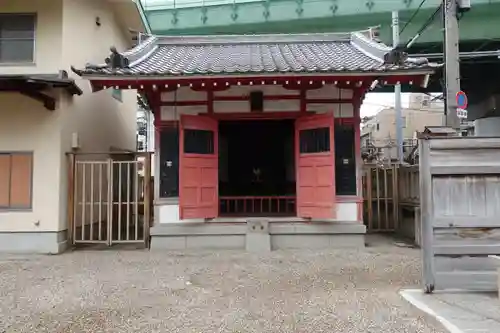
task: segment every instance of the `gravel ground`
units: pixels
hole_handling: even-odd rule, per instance
[[[145,251],[81,251],[55,256],[0,256],[0,332],[191,332],[226,332],[230,333],[267,332],[301,333],[334,332],[350,333],[359,332],[445,332],[431,319],[426,317],[397,295],[400,288],[418,285],[420,274],[419,250],[395,247],[388,242],[362,250],[300,251],[278,251],[263,255],[227,251],[216,253],[199,252],[171,253],[152,253]]]

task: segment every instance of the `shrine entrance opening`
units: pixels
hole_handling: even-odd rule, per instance
[[[255,120],[219,121],[219,190],[220,204],[219,211],[221,216],[296,216],[296,179],[294,144],[294,120],[287,119],[275,120]]]

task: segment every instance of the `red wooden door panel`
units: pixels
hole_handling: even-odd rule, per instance
[[[297,213],[299,217],[319,219],[326,218],[335,218],[335,169],[334,146],[334,120],[332,114],[323,114],[302,117],[296,120],[295,131],[295,144],[297,167],[297,180],[296,184],[297,194]]]
[[[214,218],[218,216],[218,124],[217,120],[202,116],[182,115],[180,125],[180,154],[179,185],[180,219],[205,218]]]

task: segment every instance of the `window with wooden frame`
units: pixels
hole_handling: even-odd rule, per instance
[[[32,208],[32,192],[33,158],[33,153],[29,152],[0,152],[0,209],[18,209],[23,210]]]

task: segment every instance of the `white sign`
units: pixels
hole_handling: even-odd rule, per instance
[[[458,108],[456,109],[457,115],[457,117],[460,118],[467,119],[467,110],[461,109],[462,108]]]

